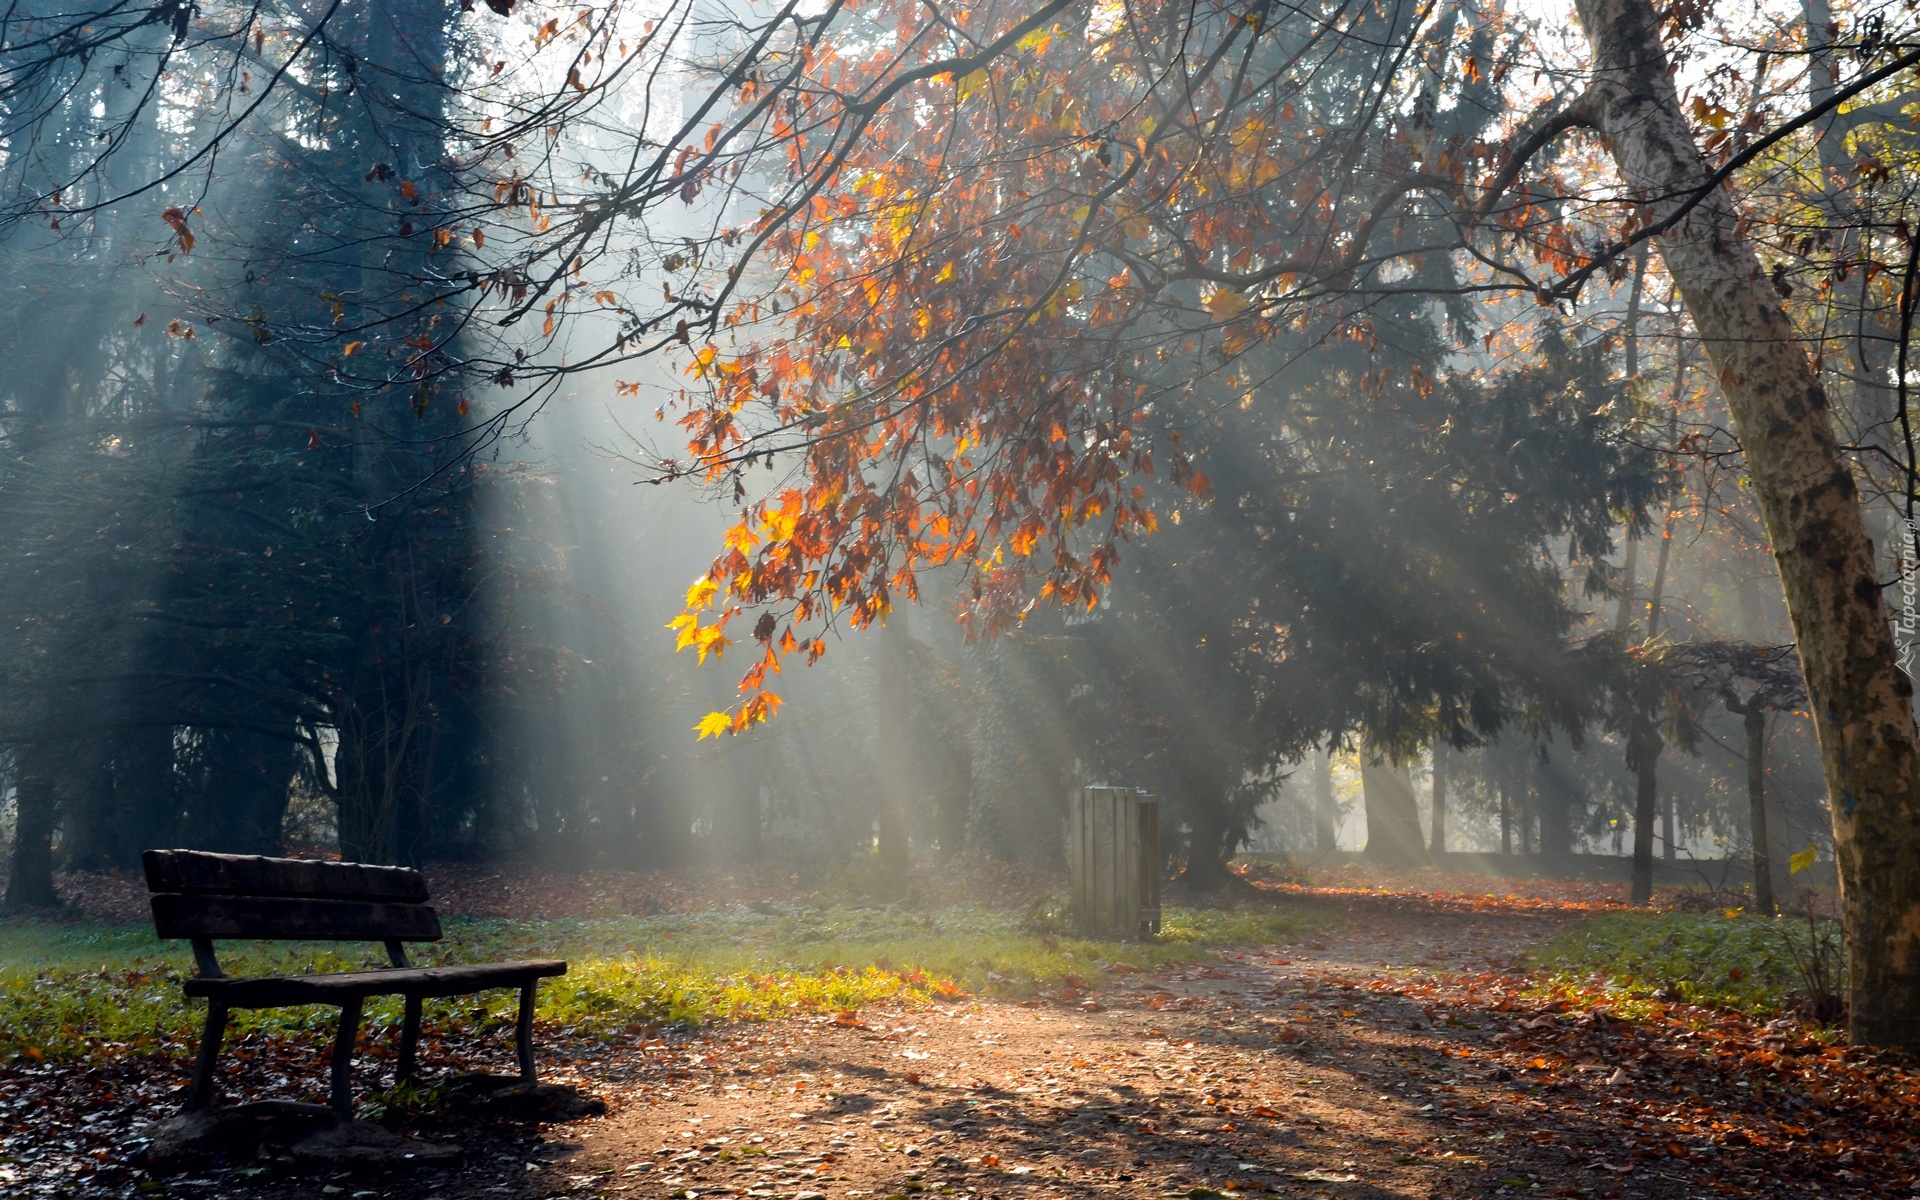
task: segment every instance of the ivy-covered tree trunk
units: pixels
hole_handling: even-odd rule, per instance
[[[1830,797],[1848,952],[1851,1034],[1857,1042],[1920,1049],[1920,792],[1915,791],[1920,742],[1912,713],[1912,683],[1900,673],[1859,496],[1849,464],[1835,436],[1828,397],[1742,229],[1727,192],[1714,187],[1688,215],[1659,237],[1660,250],[1710,358],[1743,449],[1782,580],[1810,696]],[[1577,12],[1593,51],[1593,75],[1583,105],[1648,218],[1656,223],[1699,192],[1713,173],[1682,113],[1652,0],[1577,0]]]

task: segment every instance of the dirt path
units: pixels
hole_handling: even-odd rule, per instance
[[[1334,934],[1261,952],[1225,953],[1200,968],[1123,978],[1099,990],[1019,1003],[968,1000],[927,1009],[828,1015],[554,1053],[576,1080],[609,1101],[609,1116],[566,1124],[459,1131],[468,1153],[463,1166],[397,1175],[301,1177],[255,1166],[123,1185],[111,1195],[366,1200],[385,1196],[473,1200],[587,1197],[905,1198],[918,1193],[997,1200],[1234,1194],[1444,1200],[1518,1192],[1626,1200],[1724,1195],[1905,1197],[1915,1193],[1914,1096],[1893,1091],[1912,1078],[1788,1030],[1680,1006],[1620,1020],[1603,1003],[1556,1001],[1510,967],[1515,957],[1573,917],[1549,911],[1477,910],[1378,897],[1324,899]],[[30,1194],[81,1195],[37,1177]]]
[[[1510,1072],[1449,1055],[1485,1045],[1496,1029],[1473,1021],[1435,1026],[1427,1006],[1379,986],[1417,984],[1430,964],[1445,960],[1451,970],[1501,967],[1554,923],[1552,917],[1376,916],[1367,930],[1273,953],[1229,953],[1214,965],[1141,979],[1092,1000],[1036,1006],[971,1002],[931,1011],[788,1023],[733,1041],[701,1042],[658,1057],[657,1069],[627,1085],[611,1118],[572,1130],[576,1150],[537,1173],[528,1195],[574,1190],[614,1195],[889,1196],[918,1192],[1007,1196],[1186,1195],[1197,1189],[1316,1191],[1345,1196],[1454,1196],[1564,1176],[1565,1156],[1523,1140],[1491,1147],[1462,1113],[1499,1102],[1514,1086]]]

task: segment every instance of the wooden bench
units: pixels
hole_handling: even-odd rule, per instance
[[[351,1064],[365,999],[393,994],[406,998],[396,1081],[413,1077],[423,998],[458,996],[496,988],[520,989],[516,1042],[521,1079],[531,1086],[536,1080],[532,1043],[532,1021],[538,980],[567,973],[564,961],[531,961],[416,968],[407,961],[404,942],[441,940],[443,932],[420,871],[365,864],[230,855],[181,850],[150,850],[143,859],[158,937],[191,940],[199,974],[184,983],[185,995],[208,1000],[206,1024],[186,1105],[189,1112],[207,1107],[213,1100],[215,1069],[230,1011],[312,1004],[335,1005],[341,1012],[331,1071],[330,1107],[343,1118],[352,1118]],[[222,973],[212,945],[216,939],[384,941],[392,968],[305,976],[230,978]]]

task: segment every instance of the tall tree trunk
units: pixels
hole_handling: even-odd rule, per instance
[[[1846,274],[1844,286],[1855,289],[1859,313],[1848,314],[1843,303],[1831,310],[1841,322],[1856,323],[1856,333],[1845,341],[1853,369],[1846,374],[1855,399],[1857,428],[1891,431],[1895,416],[1895,389],[1890,380],[1898,340],[1897,307],[1874,307],[1871,298],[1872,273],[1862,261],[1863,231],[1869,227],[1872,190],[1852,186],[1856,159],[1847,146],[1848,136],[1868,114],[1857,110],[1844,114],[1834,110],[1812,127],[1821,184],[1818,198],[1832,235],[1830,261]],[[1836,43],[1840,33],[1828,0],[1802,0],[1805,46],[1809,62],[1806,77],[1807,101],[1813,105],[1825,104],[1839,91],[1841,66],[1850,48]],[[1902,537],[1905,531],[1897,526],[1887,532]]]
[[[1540,854],[1564,867],[1572,848],[1575,807],[1580,802],[1575,788],[1564,772],[1557,767],[1544,755],[1534,761],[1532,780],[1540,822]],[[1563,749],[1553,745],[1550,749]]]
[[[1727,192],[1717,189],[1660,238],[1662,256],[1686,303],[1728,403],[1777,560],[1807,682],[1829,790],[1848,953],[1851,1033],[1855,1041],[1920,1049],[1920,802],[1915,769],[1920,756],[1910,681],[1897,669],[1895,649],[1854,478],[1835,437],[1827,396],[1737,220]],[[1588,108],[1626,182],[1657,220],[1700,188],[1712,173],[1683,116],[1652,0],[1577,0],[1577,12],[1594,51]]]
[[[878,776],[880,787],[878,811],[878,849],[881,868],[896,880],[905,880],[909,867],[909,849],[906,816],[910,787],[910,649],[907,607],[897,603],[881,626],[878,659]]]
[[[1417,803],[1409,770],[1384,763],[1371,766],[1363,765],[1362,778],[1367,824],[1365,856],[1369,861],[1393,865],[1426,865],[1429,861],[1421,834]]]
[[[1433,751],[1432,774],[1432,793],[1430,819],[1429,853],[1436,860],[1446,852],[1446,824],[1448,769],[1448,747],[1443,743],[1436,743]]]
[[[49,752],[44,746],[29,745],[16,749],[13,781],[16,810],[16,826],[4,906],[9,911],[54,907],[61,904],[53,882],[52,838],[58,818],[57,774],[45,760]]]
[[[1650,723],[1642,723],[1630,736],[1629,765],[1636,775],[1636,794],[1630,902],[1641,906],[1650,902],[1653,889],[1653,838],[1658,794],[1657,760],[1664,747],[1663,739]]]
[[[1314,754],[1314,821],[1317,853],[1325,854],[1337,849],[1337,810],[1332,777],[1332,751],[1330,747]]]
[[[1616,610],[1615,632],[1624,636],[1633,622],[1636,598],[1639,538],[1630,536],[1627,540],[1621,564],[1622,582],[1622,591]]]
[[[1728,704],[1729,709],[1742,715],[1745,735],[1750,828],[1752,847],[1753,891],[1755,912],[1768,916],[1775,915],[1776,903],[1773,886],[1773,860],[1766,800],[1765,776],[1766,716],[1768,708],[1764,694],[1756,694],[1742,705]]]
[[[1499,806],[1499,821],[1502,855],[1510,857],[1513,851],[1512,832],[1512,814],[1511,787],[1508,781],[1503,777],[1498,784]]]
[[[1227,865],[1230,854],[1225,817],[1227,788],[1223,780],[1198,777],[1185,781],[1193,792],[1189,809],[1189,842],[1187,863],[1182,879],[1188,886],[1201,891],[1217,890],[1232,880]]]

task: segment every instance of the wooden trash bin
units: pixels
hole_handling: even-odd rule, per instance
[[[1114,939],[1149,939],[1161,928],[1161,858],[1158,796],[1126,788],[1095,786],[1076,789],[1070,796],[1068,857],[1071,906],[1078,930],[1085,936]]]

